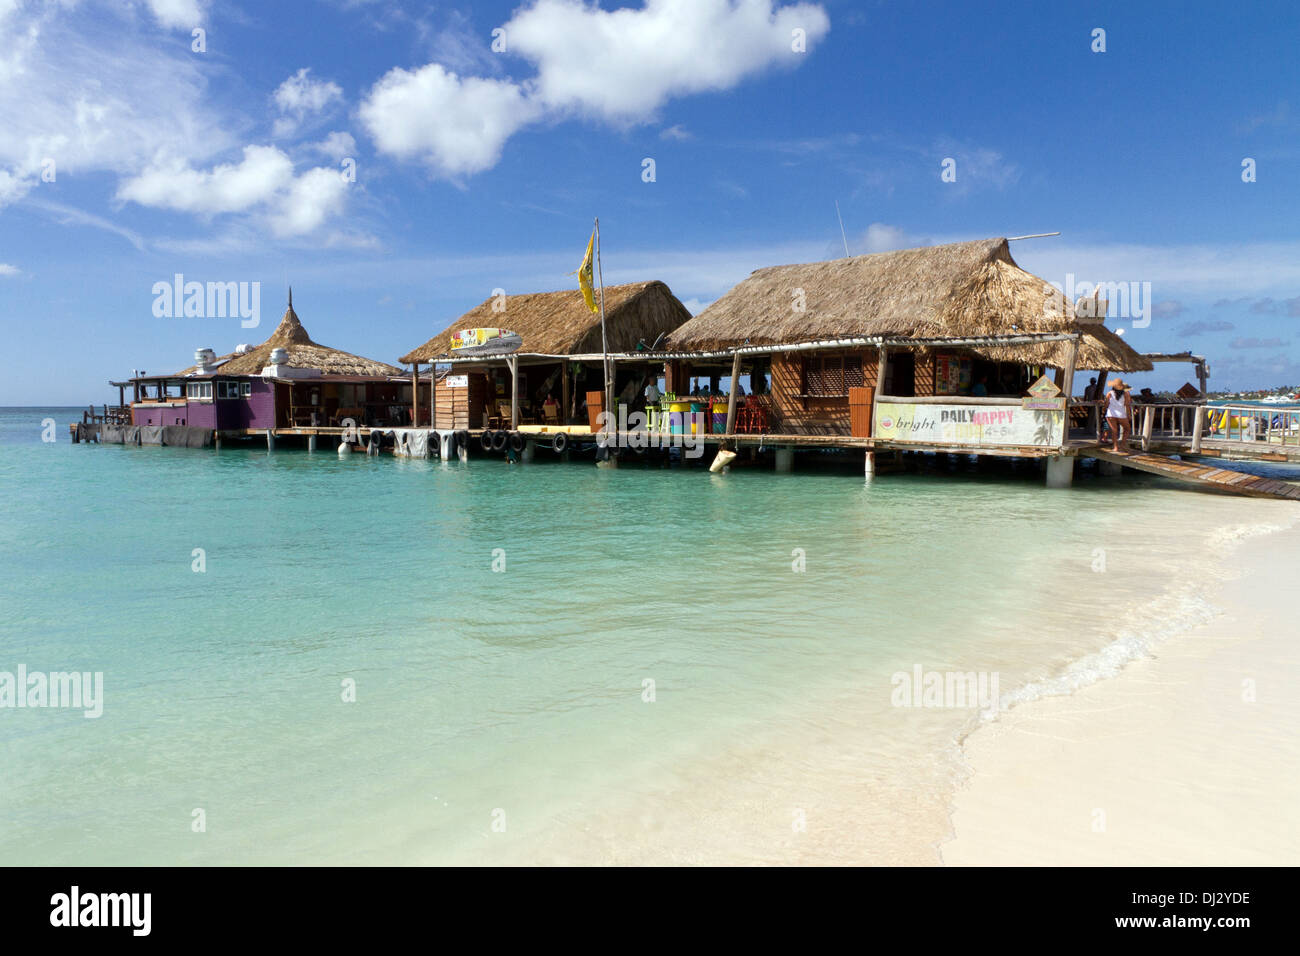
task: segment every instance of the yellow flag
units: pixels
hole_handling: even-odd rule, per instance
[[[577,272],[579,279],[579,284],[585,301],[590,311],[594,313],[600,311],[594,296],[593,279],[593,247],[595,234],[594,230],[589,242],[581,265]]]

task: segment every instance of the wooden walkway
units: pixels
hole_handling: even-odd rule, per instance
[[[1198,462],[1179,461],[1157,454],[1138,452],[1119,454],[1094,447],[1081,455],[1119,464],[1127,467],[1190,484],[1204,490],[1256,497],[1296,500],[1300,502],[1300,486],[1251,474],[1208,466]]]

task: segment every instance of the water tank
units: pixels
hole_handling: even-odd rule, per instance
[[[196,365],[202,368],[206,368],[214,362],[216,357],[215,352],[212,348],[198,348],[194,354],[194,361]]]
[[[251,350],[251,345],[244,343],[236,345],[235,354],[240,355],[245,354]]]
[[[270,361],[272,365],[281,365],[286,363],[288,359],[287,350],[281,347],[273,348],[270,354]]]

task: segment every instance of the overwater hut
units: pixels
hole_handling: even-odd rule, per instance
[[[437,335],[399,359],[417,374],[422,364],[449,366],[435,389],[434,425],[439,428],[458,429],[517,426],[522,423],[588,423],[598,411],[604,378],[602,352],[634,353],[656,349],[667,335],[691,317],[689,312],[662,281],[648,281],[604,287],[605,319],[604,343],[599,313],[591,313],[578,290],[494,296],[470,310]],[[470,354],[452,349],[452,338],[464,330],[503,328],[520,336],[516,350],[508,354]],[[616,391],[636,392],[643,386],[644,371],[626,365],[619,367]]]
[[[1051,396],[1042,396],[1037,409],[1027,395],[1028,387],[1046,373],[1068,397],[1075,369],[1133,372],[1152,366],[1099,320],[1083,317],[1054,287],[1016,265],[1005,238],[975,241],[760,269],[668,336],[664,390],[674,397],[686,396],[693,380],[748,376],[752,387],[740,411],[744,430],[759,430],[775,436],[850,436],[938,447],[959,446],[993,447],[1058,446],[1064,443],[1063,427],[1043,427]]]
[[[226,433],[312,426],[337,427],[349,422],[359,427],[375,425],[404,426],[411,424],[412,390],[417,387],[426,409],[429,381],[414,383],[398,367],[314,343],[294,310],[291,295],[282,320],[268,339],[258,346],[239,346],[235,351],[218,357],[211,349],[197,349],[195,365],[167,375],[143,375],[131,380],[135,397],[131,407],[133,425],[183,425]]]

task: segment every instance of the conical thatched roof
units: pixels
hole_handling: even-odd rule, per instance
[[[220,373],[226,375],[257,375],[270,363],[270,354],[274,348],[284,348],[288,355],[286,365],[292,368],[318,369],[324,375],[400,376],[404,372],[397,367],[321,345],[313,342],[295,312],[291,300],[279,325],[266,341],[241,355],[236,355],[220,367]]]
[[[522,336],[520,352],[561,355],[601,352],[601,328],[599,314],[590,312],[577,288],[563,291],[505,296],[503,310],[495,297],[487,299],[418,348],[401,357],[402,363],[429,362],[449,357],[451,336],[457,331],[472,328],[506,328]],[[653,281],[604,287],[607,346],[610,352],[634,351],[639,341],[650,347],[661,334],[671,332],[691,317],[689,312],[662,281]]]
[[[1076,367],[1127,371],[1149,370],[1151,365],[1112,332],[1097,324],[1079,325],[1063,295],[1014,263],[1004,237],[968,242],[759,269],[671,335],[668,347],[676,351],[717,350],[742,345],[789,344],[850,337],[953,338],[1083,331]],[[981,346],[973,350],[989,359],[1062,366],[1069,343],[1052,342],[1009,346]]]

